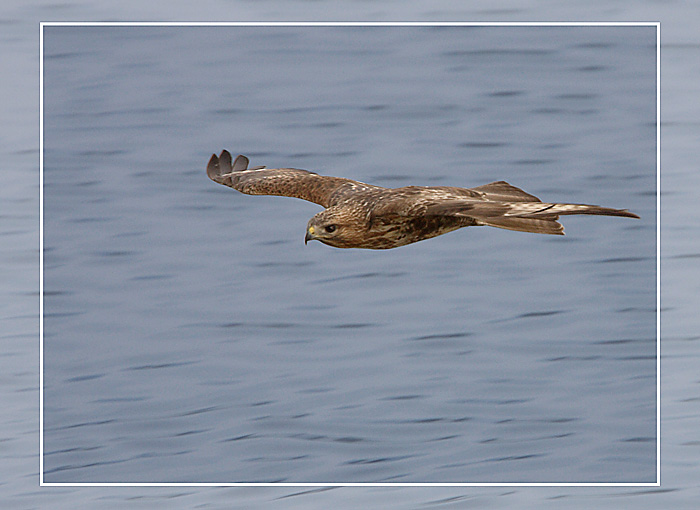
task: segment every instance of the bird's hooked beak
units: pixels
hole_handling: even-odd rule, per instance
[[[305,238],[305,246],[308,242],[308,241],[316,239],[315,234],[315,230],[313,226],[309,226],[306,233]]]

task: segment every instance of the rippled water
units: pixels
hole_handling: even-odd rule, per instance
[[[45,482],[652,482],[656,479],[655,28],[128,28],[48,27],[45,33],[45,408]],[[293,166],[391,187],[413,184],[478,185],[502,178],[546,200],[592,203],[631,209],[643,219],[566,217],[567,237],[546,237],[486,228],[471,228],[400,249],[383,252],[340,250],[302,241],[307,220],[319,207],[293,199],[245,196],[210,182],[203,171],[209,155],[224,148],[250,156],[252,165]]]

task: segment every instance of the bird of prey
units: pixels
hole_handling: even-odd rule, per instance
[[[448,186],[412,186],[390,189],[344,178],[324,176],[305,170],[290,168],[267,169],[263,166],[248,168],[249,159],[241,154],[233,160],[230,153],[225,150],[218,156],[212,155],[207,167],[207,174],[213,181],[251,195],[274,195],[300,198],[320,205],[326,208],[309,219],[304,242],[315,240],[339,248],[390,249],[428,239],[468,226],[489,226],[518,231],[564,235],[563,226],[556,220],[562,215],[584,214],[640,218],[627,210],[580,204],[544,203],[539,199],[504,181],[499,181],[468,189]]]

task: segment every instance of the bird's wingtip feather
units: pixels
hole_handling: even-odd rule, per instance
[[[216,181],[216,177],[220,176],[219,158],[216,154],[212,154],[207,166],[207,174],[209,178]]]

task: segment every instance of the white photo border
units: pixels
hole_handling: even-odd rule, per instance
[[[358,487],[661,487],[661,322],[660,318],[661,282],[660,250],[661,246],[661,134],[660,130],[661,100],[661,23],[657,21],[637,22],[428,22],[403,21],[381,22],[213,22],[88,22],[47,21],[40,22],[39,53],[40,106],[39,133],[39,197],[40,201],[39,220],[40,233],[39,246],[40,255],[39,324],[39,485],[43,487]],[[637,483],[616,482],[612,483],[540,482],[527,483],[489,482],[414,483],[400,482],[336,482],[330,483],[318,482],[232,482],[228,483],[146,482],[123,483],[119,482],[44,482],[44,475],[44,28],[58,26],[125,27],[211,27],[215,26],[292,27],[339,27],[343,26],[360,27],[439,27],[443,26],[518,27],[598,27],[651,26],[656,27],[656,170],[657,178],[656,195],[657,219],[656,234],[656,361],[656,481]]]

